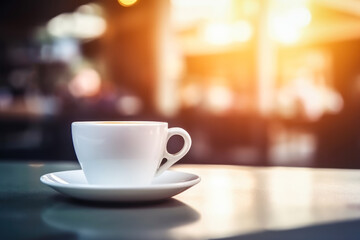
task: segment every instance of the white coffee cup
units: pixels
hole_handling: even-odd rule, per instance
[[[182,128],[168,128],[168,123],[164,122],[140,121],[133,121],[127,122],[117,121],[115,122],[105,121],[72,122],[72,137],[76,155],[87,179],[89,184],[113,186],[140,186],[150,184],[154,176],[159,175],[183,157],[189,150],[191,146],[191,139],[189,134]],[[184,145],[179,152],[172,154],[167,151],[167,142],[173,135],[180,135],[184,140]],[[168,160],[160,166],[163,158]]]

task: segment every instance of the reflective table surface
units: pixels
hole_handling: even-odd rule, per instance
[[[66,162],[55,163],[1,162],[0,167],[0,239],[207,239],[360,239],[360,170],[292,168],[266,168],[214,165],[176,165],[173,169],[199,175],[202,179],[200,183],[184,192],[166,201],[147,203],[96,203],[76,201],[61,195],[40,182],[39,177],[46,173],[80,168],[78,164]]]

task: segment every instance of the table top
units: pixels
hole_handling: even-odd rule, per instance
[[[217,165],[176,165],[173,169],[199,175],[202,179],[200,183],[184,192],[166,201],[139,204],[97,203],[74,201],[56,192],[39,181],[40,176],[46,173],[80,168],[78,164],[68,162],[54,163],[2,162],[0,167],[0,234],[2,239],[267,239],[358,239],[360,235],[360,170],[320,169],[270,167],[264,168]]]

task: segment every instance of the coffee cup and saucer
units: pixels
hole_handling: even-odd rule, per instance
[[[74,198],[83,200],[100,201],[133,202],[155,201],[170,198],[182,192],[200,182],[200,177],[194,174],[169,170],[171,166],[184,157],[191,147],[191,137],[183,128],[168,128],[168,123],[164,122],[142,121],[135,121],[125,122],[119,121],[113,122],[103,121],[72,122],[72,135],[75,152],[82,170],[63,171],[46,174],[40,177],[40,181],[61,193]],[[184,145],[180,151],[174,154],[168,152],[166,147],[169,140],[173,135],[180,135],[184,140]],[[162,159],[166,159],[165,163],[161,165]]]

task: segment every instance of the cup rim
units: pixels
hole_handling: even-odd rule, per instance
[[[167,122],[155,121],[76,121],[71,123],[73,124],[71,125],[83,125],[110,126],[131,126],[150,125],[165,125],[169,124]]]

